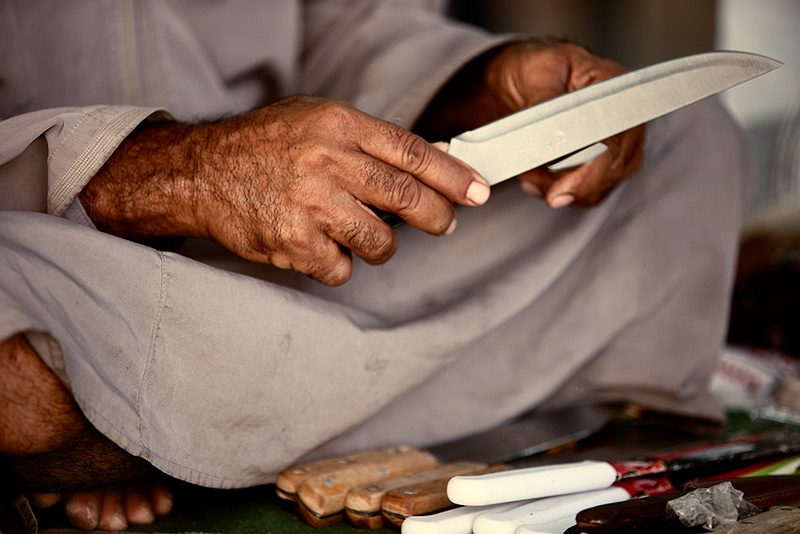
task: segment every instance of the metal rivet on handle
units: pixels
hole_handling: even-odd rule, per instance
[[[414,489],[408,489],[404,491],[404,494],[409,495],[414,495],[418,493],[418,490]]]
[[[329,478],[325,480],[324,484],[326,487],[333,488],[335,485],[335,483]]]
[[[308,471],[307,468],[303,467],[299,467],[294,470],[293,473],[297,475],[306,473]]]
[[[388,472],[384,469],[379,469],[378,473],[382,476],[387,476],[388,474]]]

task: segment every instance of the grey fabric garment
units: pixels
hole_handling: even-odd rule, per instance
[[[327,288],[297,274],[237,260],[209,243],[191,241],[178,253],[163,252],[97,232],[74,198],[117,145],[142,119],[163,119],[160,108],[181,119],[232,113],[295,90],[351,100],[368,112],[408,125],[457,66],[499,40],[446,22],[429,12],[385,2],[228,2],[238,9],[224,10],[224,3],[119,1],[5,4],[0,41],[23,51],[19,63],[4,56],[1,73],[13,83],[0,102],[6,120],[0,123],[0,189],[6,211],[0,214],[0,339],[23,331],[45,361],[68,384],[89,421],[117,444],[175,477],[216,488],[269,483],[280,469],[301,458],[403,441],[421,445],[480,430],[538,405],[549,408],[597,399],[625,399],[661,409],[710,417],[720,416],[705,386],[723,339],[744,187],[751,175],[751,162],[738,130],[715,101],[705,102],[655,122],[649,127],[645,166],[595,208],[552,210],[522,193],[513,181],[495,188],[486,207],[459,210],[459,226],[452,236],[436,238],[408,227],[400,229],[400,248],[390,263],[377,267],[356,263],[352,280],[340,288]],[[23,14],[48,9],[40,39],[24,33]],[[74,43],[62,39],[77,20],[84,21]],[[73,45],[86,68],[63,62]],[[33,74],[25,64],[41,55],[48,61]],[[33,85],[26,95],[15,84],[20,76]]]

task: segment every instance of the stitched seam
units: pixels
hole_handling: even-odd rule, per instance
[[[48,166],[54,158],[61,149],[69,139],[80,126],[88,117],[86,114],[79,119],[76,123],[66,134],[61,141],[48,156],[47,161]]]
[[[192,483],[197,483],[204,480],[213,480],[219,483],[229,483],[238,484],[251,482],[249,478],[243,478],[225,477],[211,474],[183,464],[168,458],[143,447],[140,438],[139,449],[142,454],[146,451],[147,455],[141,454],[144,459],[155,458],[160,460],[165,464],[184,470],[194,475],[191,479],[184,479]],[[80,397],[80,404],[82,409],[90,413],[91,416],[102,420],[112,429],[116,432],[116,438],[130,441],[128,435],[116,424],[114,420],[108,418],[84,398]]]
[[[148,343],[148,348],[137,394],[135,410],[138,419],[137,426],[139,433],[140,446],[142,450],[147,450],[149,455],[153,453],[144,446],[144,441],[142,437],[142,424],[141,401],[144,388],[144,384],[148,371],[151,360],[155,352],[156,340],[166,300],[166,258],[162,252],[158,251],[161,269],[160,276],[160,291],[159,300],[152,325]]]
[[[130,124],[135,121],[138,123],[154,111],[149,108],[134,108],[122,113],[104,125],[81,154],[70,167],[48,194],[48,213],[59,216],[73,200],[73,192],[77,189],[82,188],[85,184],[102,165],[115,147],[125,138],[119,130],[123,124]],[[73,128],[67,138],[72,134]]]

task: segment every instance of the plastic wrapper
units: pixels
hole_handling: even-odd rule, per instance
[[[726,482],[707,488],[699,488],[683,496],[670,501],[667,505],[667,514],[673,516],[677,516],[681,523],[687,527],[701,526],[708,530],[712,530],[718,526],[734,523],[738,520],[759,513],[760,509],[744,499],[742,492],[734,488],[730,482]]]

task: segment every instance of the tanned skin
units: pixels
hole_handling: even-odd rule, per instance
[[[435,98],[417,125],[417,134],[369,116],[344,103],[308,97],[286,99],[231,119],[208,124],[146,123],[130,134],[78,197],[99,230],[139,242],[188,236],[213,239],[243,258],[297,271],[330,286],[346,283],[352,272],[352,253],[371,264],[388,262],[399,244],[395,232],[366,206],[396,213],[417,229],[440,236],[455,231],[456,205],[477,206],[487,202],[490,193],[486,181],[472,169],[425,140],[441,140],[539,102],[623,72],[624,68],[570,43],[543,39],[515,43],[492,51],[472,62]],[[171,506],[171,497],[164,488],[148,494],[134,483],[121,488],[115,484],[139,479],[153,472],[146,462],[128,455],[94,430],[77,408],[68,391],[47,368],[21,335],[0,343],[0,476],[26,491],[37,492],[34,501],[51,504],[63,494],[68,516],[77,527],[88,529],[121,530],[130,522],[146,522]],[[607,152],[581,167],[555,174],[537,168],[519,177],[524,191],[540,196],[550,207],[589,206],[600,201],[640,166],[645,128],[638,127],[606,140]],[[109,484],[103,489],[91,488],[69,493],[88,484]]]
[[[48,508],[59,501],[62,494],[67,496],[67,516],[77,527],[87,529],[121,530],[129,523],[150,523],[155,516],[168,513],[172,503],[172,493],[162,484],[136,484],[159,476],[158,472],[146,461],[129,454],[95,430],[81,412],[70,393],[60,380],[41,360],[23,335],[16,335],[0,343],[0,489],[7,492],[26,492],[35,504]],[[129,483],[126,489],[118,487],[122,483]]]

